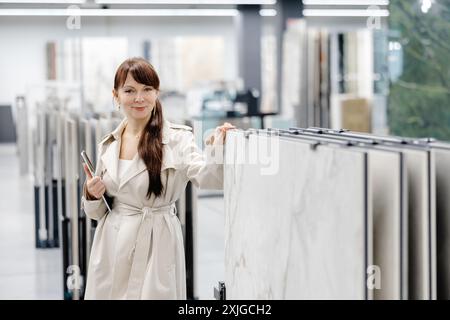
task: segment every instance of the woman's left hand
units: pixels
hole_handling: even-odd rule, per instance
[[[221,143],[222,144],[226,143],[225,142],[226,136],[226,131],[232,129],[236,129],[236,127],[231,124],[227,122],[226,121],[223,125],[216,127],[215,132],[215,134],[211,135],[209,139],[206,142],[207,145],[211,145],[214,143],[215,137],[217,133],[218,137],[222,136],[223,137]]]

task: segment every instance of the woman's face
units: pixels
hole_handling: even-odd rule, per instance
[[[117,103],[119,103],[121,109],[125,114],[127,118],[132,118],[137,120],[149,118],[153,109],[156,105],[156,101],[158,96],[158,90],[157,90],[151,86],[146,85],[136,82],[129,72],[123,86],[118,91],[114,90],[112,91]]]

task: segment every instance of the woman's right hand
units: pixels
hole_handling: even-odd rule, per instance
[[[83,164],[83,167],[86,174],[86,187],[89,198],[90,197],[97,199],[97,200],[101,198],[105,192],[106,188],[103,182],[99,176],[93,177],[92,176],[89,171],[86,164]]]

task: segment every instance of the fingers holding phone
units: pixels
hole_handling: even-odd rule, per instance
[[[92,179],[92,175],[89,170],[87,165],[84,162],[83,164],[83,168],[86,175],[87,180],[88,179]]]
[[[99,176],[93,177],[88,168],[86,164],[83,164],[83,167],[86,174],[86,186],[88,194],[97,199],[99,199],[102,197],[106,190],[106,188],[103,182]]]

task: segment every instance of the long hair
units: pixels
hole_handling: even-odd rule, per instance
[[[152,112],[152,114],[144,129],[144,131],[139,141],[138,150],[139,155],[143,160],[147,168],[149,179],[149,183],[147,196],[149,199],[152,193],[157,197],[161,195],[163,190],[163,186],[161,180],[161,171],[163,154],[162,133],[163,120],[162,107],[160,102],[157,98],[155,108]],[[160,80],[153,66],[146,60],[142,58],[131,58],[124,61],[118,68],[115,75],[114,84],[114,88],[117,92],[124,83],[129,72],[137,82],[146,85],[151,86],[159,91]]]

